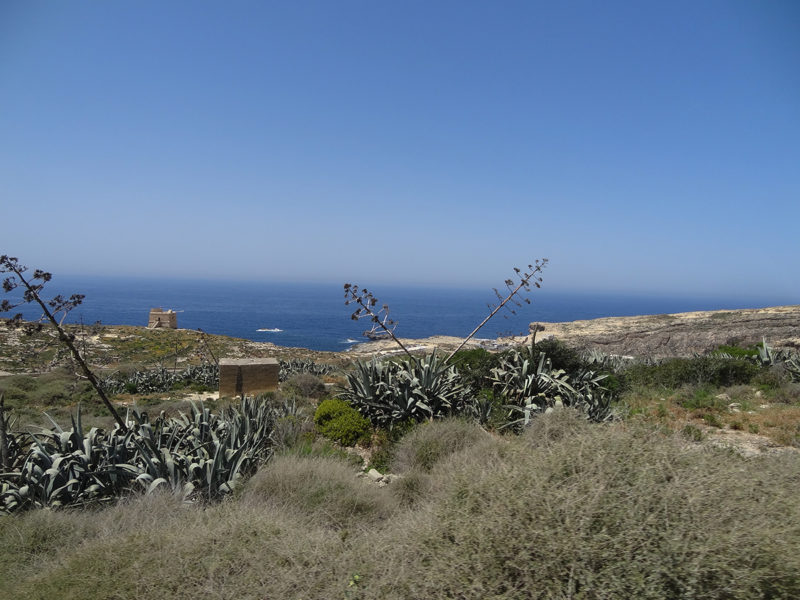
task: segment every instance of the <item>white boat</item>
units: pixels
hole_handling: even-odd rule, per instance
[[[284,330],[277,328],[261,328],[256,330],[258,332],[281,332]]]

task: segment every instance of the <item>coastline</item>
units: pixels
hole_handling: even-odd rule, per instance
[[[555,339],[577,349],[595,349],[608,354],[642,356],[662,358],[708,352],[724,345],[753,346],[766,339],[772,347],[800,349],[800,304],[753,309],[702,311],[668,314],[602,318],[564,322],[542,322],[530,324],[537,328],[535,340]],[[106,325],[85,327],[68,325],[98,368],[111,368],[128,363],[159,364],[165,361],[176,365],[192,363],[203,350],[199,333],[190,329],[148,329],[142,326]],[[219,335],[207,334],[217,357],[298,359],[346,365],[349,361],[397,355],[403,352],[392,340],[366,341],[338,351],[321,351]],[[5,375],[31,370],[30,362],[38,370],[47,369],[47,364],[57,356],[51,333],[43,332],[32,338],[22,335],[20,331],[0,326],[0,370]],[[462,337],[436,335],[423,338],[399,338],[411,352],[450,352],[462,343]],[[480,348],[495,351],[532,342],[529,336],[490,339],[474,338],[465,344],[465,349]]]
[[[496,350],[515,345],[529,344],[533,338],[533,328],[537,328],[535,340],[556,339],[572,347],[601,350],[606,353],[657,357],[682,356],[706,352],[723,345],[751,346],[759,343],[765,338],[774,347],[800,348],[800,304],[752,309],[698,311],[667,314],[601,318],[563,322],[531,322],[531,333],[524,337],[499,338],[495,340],[471,339],[464,348],[480,347]],[[448,336],[432,336],[421,339],[399,338],[409,349],[450,351],[459,345],[464,338]],[[402,352],[392,340],[380,340],[357,344],[344,354],[361,358],[366,355],[384,356]]]

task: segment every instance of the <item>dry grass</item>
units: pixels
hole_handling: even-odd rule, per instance
[[[412,429],[397,445],[394,449],[391,464],[391,471],[395,473],[403,473],[416,469],[427,473],[441,460],[452,454],[487,440],[488,435],[477,423],[456,419],[445,419],[432,422],[423,422]]]
[[[560,423],[542,423],[516,442],[507,457],[474,456],[471,462],[462,454],[455,463],[441,465],[432,472],[438,483],[426,508],[408,516],[407,524],[388,530],[377,546],[387,550],[375,560],[374,585],[366,597],[403,598],[569,598],[723,598],[792,597],[800,593],[800,504],[791,488],[798,484],[798,457],[746,460],[721,451],[687,451],[679,439],[667,438],[639,428],[586,426],[566,415],[559,415]]]
[[[741,431],[762,436],[778,446],[800,447],[800,384],[785,383],[781,386],[763,391],[751,386],[743,385],[712,389],[688,386],[674,390],[660,390],[652,388],[638,388],[628,393],[623,400],[626,414],[634,419],[656,424],[672,431],[679,431],[688,425]]]
[[[412,467],[407,473],[424,476],[425,488],[414,503],[401,503],[404,488],[394,483],[383,489],[358,478],[348,464],[333,458],[282,456],[254,477],[239,497],[217,505],[184,507],[170,497],[143,498],[93,513],[39,511],[0,520],[0,568],[13,576],[0,579],[0,598],[232,598],[240,599],[419,598],[795,598],[800,596],[800,460],[796,453],[747,459],[725,451],[689,445],[679,436],[667,436],[632,423],[593,427],[565,410],[541,419],[523,437],[489,438],[438,458],[428,472]]]
[[[300,457],[292,455],[283,455],[277,457],[257,473],[247,484],[241,499],[242,503],[256,507],[269,506],[297,514],[314,521],[319,525],[342,529],[363,527],[389,518],[395,510],[396,504],[390,494],[357,474],[352,465],[341,459],[329,456]]]
[[[333,583],[330,558],[347,546],[333,530],[318,527],[285,511],[264,506],[257,507],[244,503],[227,503],[205,508],[200,507],[182,508],[169,498],[161,497],[112,509],[98,518],[98,522],[83,542],[58,551],[55,556],[28,569],[26,576],[4,581],[0,586],[0,594],[9,598],[111,599],[134,598],[316,598],[327,597]],[[25,534],[38,525],[30,521],[32,514],[18,520]]]

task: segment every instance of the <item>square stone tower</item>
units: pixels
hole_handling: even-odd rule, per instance
[[[149,317],[148,328],[164,328],[177,329],[177,313],[170,309],[166,311],[159,307],[150,309]]]

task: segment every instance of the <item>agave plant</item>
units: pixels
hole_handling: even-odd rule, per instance
[[[551,361],[543,353],[539,355],[539,362],[535,363],[530,352],[512,351],[508,356],[503,358],[500,366],[492,370],[492,379],[495,390],[506,400],[511,419],[505,426],[515,428],[528,425],[533,415],[544,411],[549,408],[563,405],[564,396],[569,392],[576,393],[568,384],[568,378],[563,370],[553,369]]]
[[[455,367],[447,365],[445,360],[438,356],[435,351],[430,356],[420,360],[406,360],[402,363],[404,368],[401,372],[410,379],[414,390],[414,394],[418,397],[420,406],[425,410],[430,418],[445,416],[462,410],[465,402],[468,389]]]
[[[506,407],[509,411],[509,420],[505,426],[517,429],[527,426],[535,415],[563,406],[571,406],[583,410],[586,415],[594,420],[603,420],[608,417],[610,398],[601,383],[606,376],[586,370],[573,379],[562,369],[554,369],[550,360],[543,352],[538,354],[538,362],[532,358],[536,355],[533,347],[522,351],[514,350],[503,358],[499,367],[492,369],[492,377],[494,388],[507,402]]]
[[[356,363],[354,370],[347,374],[347,383],[338,396],[355,407],[376,425],[390,427],[397,423],[412,420],[434,419],[459,412],[464,409],[468,390],[455,367],[449,366],[435,352],[429,356],[421,359],[408,359],[397,362],[380,362],[376,360]]]
[[[287,380],[292,376],[296,374],[306,373],[320,377],[331,374],[336,370],[332,365],[321,363],[317,363],[311,360],[295,359],[288,361],[280,360],[279,381],[283,382]]]
[[[4,424],[6,435],[6,446],[8,465],[8,471],[12,473],[20,469],[30,447],[33,442],[32,436],[27,432],[20,432],[15,430],[16,421],[8,410],[0,418],[4,418]],[[0,478],[8,474],[2,472],[3,465],[0,462]]]
[[[762,345],[757,346],[758,352],[758,360],[761,366],[768,367],[774,366],[778,362],[778,357],[774,349],[767,343],[766,338],[762,338]]]
[[[168,490],[184,499],[201,497],[212,501],[229,493],[262,462],[270,458],[273,451],[272,433],[276,419],[286,413],[287,407],[277,408],[266,402],[244,397],[239,406],[217,415],[205,407],[192,404],[189,413],[171,419],[162,414],[151,423],[146,413],[130,410],[126,418],[124,431],[118,427],[108,433],[95,427],[84,435],[79,409],[69,430],[63,430],[54,420],[52,429],[33,436],[18,473],[4,473],[0,482],[0,512],[9,512],[32,507],[57,507],[105,501],[135,490],[151,493],[161,490]]]
[[[110,394],[127,393],[150,394],[170,391],[176,385],[180,384],[184,385],[194,383],[211,387],[217,386],[219,382],[219,370],[217,365],[204,364],[206,365],[192,365],[181,371],[174,372],[161,367],[159,369],[151,370],[136,371],[128,375],[115,373],[102,380],[101,385]]]
[[[800,353],[796,353],[786,359],[784,365],[790,377],[793,382],[800,382]]]
[[[80,504],[107,499],[120,492],[128,482],[133,472],[119,467],[124,463],[115,461],[131,458],[128,451],[122,458],[118,452],[108,452],[112,446],[103,431],[93,427],[85,436],[81,427],[80,409],[72,420],[72,428],[65,432],[56,422],[50,431],[32,436],[33,442],[22,465],[16,482],[19,506],[52,507]]]
[[[592,367],[610,371],[619,372],[635,364],[641,363],[643,360],[630,356],[608,354],[596,349],[584,350],[580,355],[583,363]]]

